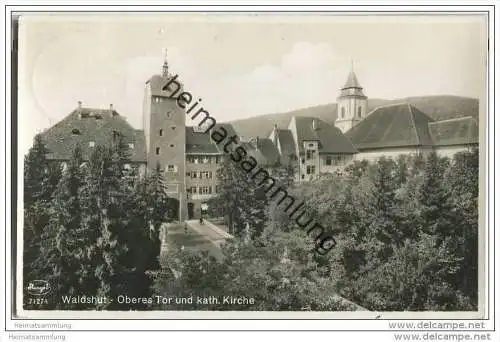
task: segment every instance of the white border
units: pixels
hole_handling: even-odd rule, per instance
[[[91,330],[130,330],[134,329],[151,330],[237,330],[245,329],[258,330],[373,330],[388,329],[388,322],[379,320],[362,321],[356,320],[323,320],[309,321],[269,320],[265,321],[219,320],[170,320],[166,321],[124,320],[117,321],[103,320],[84,320],[80,321],[71,321],[72,329]],[[422,7],[400,6],[385,7],[381,6],[364,6],[363,8],[350,6],[340,6],[333,8],[329,6],[313,7],[290,7],[276,6],[268,7],[256,6],[238,7],[222,6],[217,8],[202,6],[196,8],[183,6],[173,7],[149,7],[148,11],[162,10],[175,11],[191,10],[208,11],[220,10],[257,11],[276,11],[280,10],[297,11],[311,10],[316,11],[368,11],[372,10],[407,11],[416,10],[420,12],[429,11],[442,11],[467,10],[474,11],[481,10],[490,12],[490,34],[498,30],[498,26],[493,28],[493,12],[490,7],[478,6],[463,7],[449,6],[426,6]],[[7,8],[6,15],[7,30],[6,35],[10,38],[10,12],[18,10],[23,11],[76,11],[80,10],[111,11],[117,11],[121,8],[117,6],[81,6],[75,7],[32,6],[19,8],[13,7]],[[6,99],[6,116],[7,124],[6,139],[10,139],[10,91]],[[493,79],[489,78],[490,93],[488,97],[490,101],[490,111],[488,123],[494,123],[493,118],[494,109],[491,100],[494,96],[493,92]],[[421,319],[430,320],[435,313],[408,313],[414,318],[422,314]],[[7,241],[2,233],[2,240],[6,245],[6,250],[10,250],[10,228],[7,224]],[[493,318],[492,305],[488,305],[488,328],[493,328],[492,324]],[[8,195],[6,191],[6,220],[10,223],[10,204]],[[440,312],[438,316],[442,318],[458,318],[456,313],[444,313]],[[493,148],[489,156],[489,175],[493,175],[494,167],[492,160]],[[491,258],[495,240],[490,238],[487,253]],[[142,6],[131,6],[124,9],[128,11],[144,10]],[[250,313],[254,318],[268,316],[267,312]],[[13,321],[9,319],[6,324],[8,329],[18,330],[15,326]],[[489,136],[493,138],[494,128],[492,124],[488,126]],[[109,313],[103,312],[97,313],[93,312],[91,317],[96,318]],[[494,286],[488,289],[489,298],[494,298],[493,293]],[[488,204],[488,212],[494,212],[492,200]],[[159,312],[151,312],[147,315],[159,318]],[[5,303],[9,308],[12,300],[8,295]],[[383,318],[391,318],[392,313],[382,313]],[[10,69],[6,69],[6,79],[10,81]],[[7,184],[10,184],[10,170],[7,170]],[[491,60],[489,66],[490,75],[494,67]],[[11,158],[9,149],[6,156],[6,163]],[[352,318],[348,313],[342,313],[343,318]],[[489,227],[493,228],[493,217],[490,217]],[[235,317],[234,313],[221,313],[226,316]],[[10,255],[7,253],[7,264],[11,265]],[[304,313],[290,313],[294,315],[299,314],[301,318],[305,318]],[[12,284],[9,282],[6,286],[9,292]],[[134,315],[134,312],[124,312],[125,315]],[[10,65],[10,55],[6,55],[8,64]],[[11,274],[10,269],[7,269],[7,279]],[[22,168],[18,179],[22,181]],[[214,312],[208,312],[213,319]],[[370,318],[376,318],[372,311]],[[493,39],[490,39],[490,47],[492,46]],[[490,48],[490,57],[494,50]],[[7,39],[7,50],[10,45]],[[29,323],[23,319],[22,323]],[[64,313],[67,318],[69,313]],[[401,313],[397,313],[401,319]],[[486,272],[488,267],[486,263]]]

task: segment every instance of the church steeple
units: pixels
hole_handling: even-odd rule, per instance
[[[168,75],[168,69],[167,54],[167,50],[168,49],[164,48],[164,61],[162,69],[162,76],[167,77]]]
[[[355,73],[352,60],[351,61],[351,69],[344,85],[340,90],[340,94],[337,100],[338,104],[337,118],[335,124],[343,133],[349,130],[353,127],[366,116],[367,106],[367,97],[364,95],[362,86],[361,86]]]

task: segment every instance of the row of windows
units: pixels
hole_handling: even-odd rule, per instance
[[[362,116],[362,107],[360,106],[358,106],[357,110],[357,114],[358,118],[361,118]],[[340,117],[343,118],[345,117],[345,111],[346,113],[345,107],[341,107],[341,113]]]
[[[343,161],[343,157],[342,155],[339,155],[335,156],[327,156],[326,159],[325,164],[328,165],[336,165],[342,162]]]
[[[203,195],[212,194],[212,186],[201,186],[199,187],[191,187],[187,189],[187,192],[191,194],[198,194]],[[218,193],[220,189],[219,190],[219,186],[216,186],[215,188],[215,192],[213,193]]]
[[[306,172],[309,176],[311,174],[315,174],[315,166],[313,165],[308,165],[310,166],[307,166]]]
[[[212,171],[192,171],[190,172],[186,172],[186,176],[191,178],[192,179],[212,179],[213,177],[213,175]]]
[[[213,164],[211,163],[219,164],[221,161],[221,156],[187,156],[187,161],[188,163],[197,164]]]

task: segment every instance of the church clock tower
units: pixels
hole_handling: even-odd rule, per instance
[[[339,128],[344,133],[351,129],[353,127],[359,122],[366,117],[367,109],[367,97],[363,94],[363,89],[360,85],[358,80],[353,70],[351,69],[346,82],[344,86],[341,90],[340,95],[337,99],[337,118],[334,125]]]
[[[178,211],[174,214],[175,218],[181,221],[185,219],[187,210],[186,205],[185,168],[185,143],[186,139],[185,132],[185,112],[177,104],[177,96],[182,93],[182,85],[175,75],[170,74],[165,49],[165,60],[162,67],[162,75],[154,75],[145,84],[143,107],[143,124],[146,143],[147,158],[147,165],[149,172],[159,167],[165,181],[168,196],[178,200]]]

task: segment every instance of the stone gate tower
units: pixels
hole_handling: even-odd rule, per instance
[[[181,221],[185,219],[187,210],[186,205],[185,166],[185,131],[185,112],[177,104],[177,97],[182,91],[182,85],[176,77],[169,72],[165,49],[165,58],[161,75],[153,75],[146,83],[144,92],[143,113],[143,125],[146,143],[148,171],[154,170],[158,166],[164,176],[168,196],[178,200],[178,212],[174,214]]]

